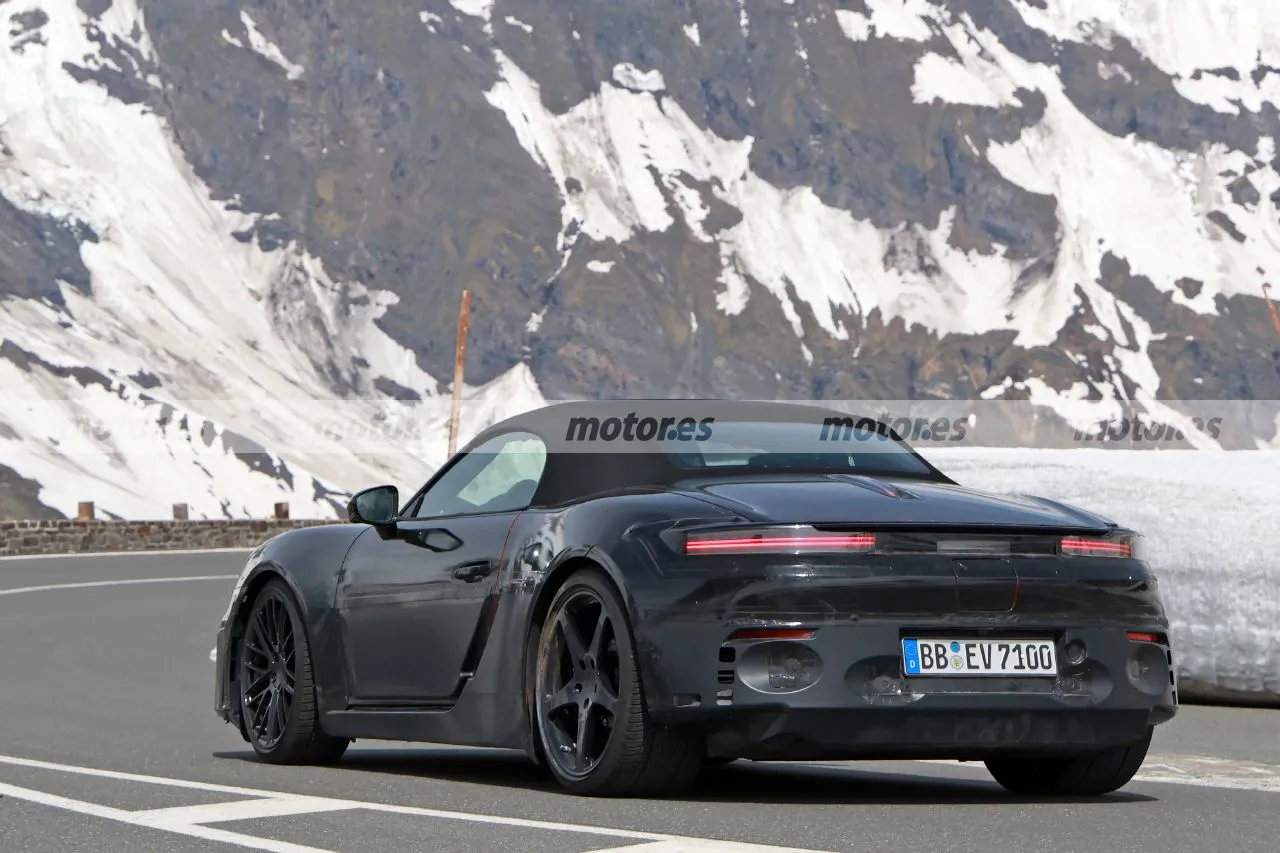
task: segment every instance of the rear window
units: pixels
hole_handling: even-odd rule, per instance
[[[686,441],[661,442],[674,464],[685,470],[731,468],[770,471],[800,470],[866,474],[887,473],[918,475],[932,475],[931,469],[904,444],[870,429],[850,425],[795,422],[770,422],[716,421],[709,437]]]

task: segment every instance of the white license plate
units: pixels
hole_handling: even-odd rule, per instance
[[[1045,639],[977,639],[903,638],[902,642],[904,673],[909,676],[947,675],[1034,676],[1057,676],[1056,648],[1053,641]]]

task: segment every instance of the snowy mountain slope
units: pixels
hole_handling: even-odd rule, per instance
[[[386,459],[357,459],[338,439],[325,446],[295,446],[317,410],[294,401],[324,401],[343,392],[377,400],[380,379],[397,387],[435,390],[436,384],[404,349],[375,327],[392,296],[331,279],[314,258],[292,243],[269,252],[238,237],[255,219],[215,200],[188,166],[167,122],[141,105],[122,103],[98,86],[78,81],[65,66],[102,56],[86,31],[86,15],[70,1],[38,4],[44,18],[36,40],[17,40],[0,54],[1,100],[5,158],[0,164],[0,193],[24,212],[73,221],[90,236],[79,250],[92,284],[90,294],[62,284],[59,302],[7,299],[0,303],[6,357],[0,360],[0,387],[4,387],[0,462],[45,485],[42,500],[65,512],[82,499],[95,499],[105,512],[132,517],[166,512],[172,502],[190,502],[193,517],[265,516],[274,500],[288,500],[302,517],[333,514],[329,493],[386,480],[413,487],[428,473],[427,459],[405,471],[402,448],[389,447]],[[119,1],[96,23],[102,36],[147,59],[155,57],[135,9]],[[526,371],[516,368],[489,391],[518,406],[537,405]],[[437,410],[432,426],[442,430],[446,422]]]
[[[1040,260],[962,249],[955,246],[956,207],[941,210],[937,226],[884,229],[825,203],[808,187],[780,189],[754,173],[749,162],[753,139],[723,139],[699,127],[666,93],[660,70],[646,70],[640,86],[634,65],[619,63],[598,94],[558,116],[545,108],[536,82],[498,50],[494,51],[501,77],[487,97],[507,115],[523,147],[550,172],[562,192],[564,225],[599,243],[625,243],[638,231],[665,232],[680,215],[692,240],[717,245],[720,260],[716,306],[730,315],[742,314],[755,282],[778,300],[791,330],[802,340],[806,332],[796,305],[801,302],[820,331],[846,342],[852,334],[837,312],[879,313],[943,336],[1015,330],[1014,345],[1052,346],[1081,307],[1092,308],[1096,321],[1091,328],[1115,363],[1088,383],[1098,394],[1154,400],[1161,389],[1160,372],[1147,345],[1165,334],[1097,280],[1107,255],[1122,257],[1174,304],[1204,315],[1216,315],[1218,298],[1258,292],[1257,270],[1280,264],[1280,220],[1273,209],[1246,210],[1237,225],[1245,237],[1226,241],[1207,215],[1227,196],[1225,175],[1248,171],[1259,194],[1280,193],[1274,138],[1261,137],[1252,155],[1219,145],[1194,154],[1168,150],[1136,138],[1116,138],[1089,121],[1067,96],[1054,69],[1016,56],[970,18],[921,1],[897,8],[892,1],[873,5],[874,14],[850,38],[942,39],[960,60],[926,52],[916,65],[915,95],[991,107],[1020,103],[1014,92],[1037,92],[1045,101],[1042,118],[1013,141],[979,148],[965,136],[972,153],[986,157],[1004,177],[1030,192],[1057,197],[1060,233],[1072,237],[1052,272],[1028,286],[1027,275]],[[710,236],[703,226],[709,206],[697,183],[741,215],[737,223]],[[1193,298],[1176,286],[1187,277],[1203,283]],[[993,86],[1010,100],[987,101]]]
[[[459,290],[470,287],[475,308],[468,366],[475,426],[551,398],[606,394],[865,399],[1028,397],[1078,427],[1133,399],[1181,425],[1176,399],[1280,398],[1280,344],[1259,288],[1280,266],[1280,55],[1275,14],[1257,3],[1041,3],[1034,0],[749,0],[663,5],[511,0],[291,4],[280,0],[10,0],[0,11],[0,388],[0,467],[43,484],[42,501],[68,513],[84,498],[117,515],[160,514],[186,500],[197,514],[262,515],[274,500],[291,500],[295,514],[329,513],[339,494],[377,480],[414,486],[440,459]],[[314,430],[324,411],[371,414],[396,400],[420,405],[415,431],[374,448]],[[87,418],[119,453],[67,452]],[[1274,422],[1231,446],[1277,441]]]

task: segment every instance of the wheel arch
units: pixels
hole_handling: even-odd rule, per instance
[[[309,629],[305,600],[296,582],[287,570],[278,562],[268,559],[260,563],[252,569],[243,586],[240,595],[232,605],[231,615],[227,622],[227,650],[228,660],[226,682],[227,708],[242,737],[248,742],[248,735],[240,709],[240,692],[236,662],[239,657],[240,644],[243,639],[251,606],[266,585],[273,580],[280,580],[289,591],[295,605],[303,617],[300,629],[305,632],[309,643],[311,639]]]
[[[635,607],[619,567],[597,547],[565,553],[548,571],[530,607],[525,630],[521,666],[521,689],[524,724],[522,728],[526,753],[540,766],[544,761],[540,741],[535,730],[532,689],[537,652],[537,643],[543,625],[555,596],[571,577],[580,571],[594,569],[603,574],[622,604],[628,620],[627,629],[632,634],[632,643],[635,648],[634,631]],[[646,661],[638,654],[636,664],[639,669],[642,687],[649,682]]]

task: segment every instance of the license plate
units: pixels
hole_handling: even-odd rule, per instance
[[[1053,641],[1034,639],[991,639],[904,638],[902,642],[904,671],[907,676],[945,675],[956,676],[975,675],[984,676],[1057,676],[1056,650]]]

